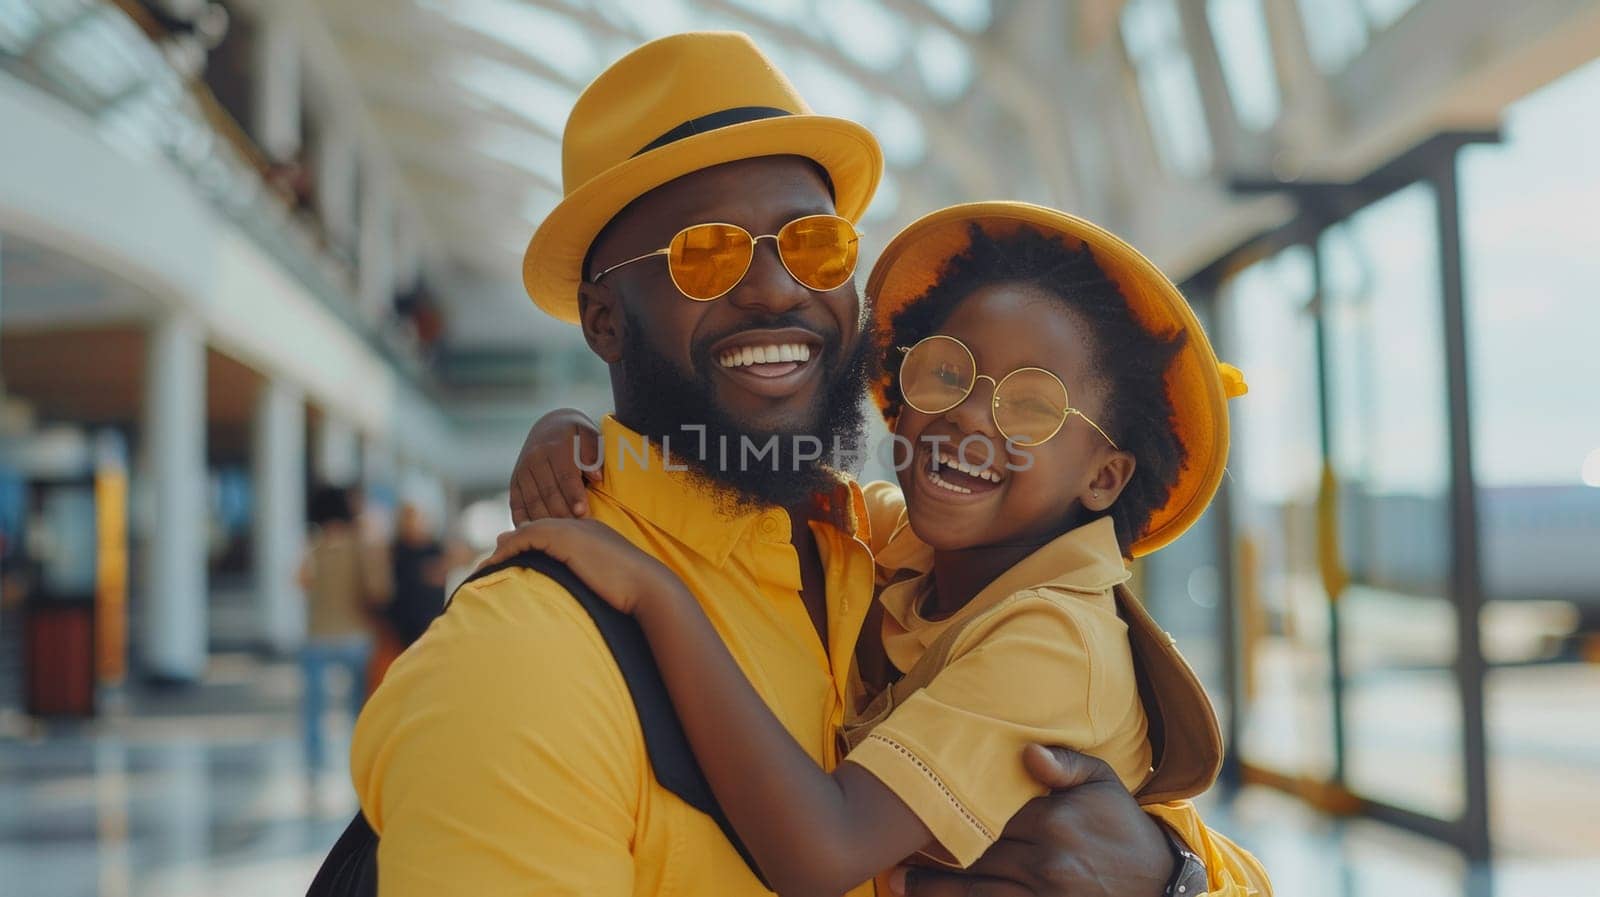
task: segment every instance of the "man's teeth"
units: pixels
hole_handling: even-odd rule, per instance
[[[937,457],[936,467],[950,467],[970,476],[996,483],[1001,482],[1001,476],[990,467],[981,468],[962,461],[960,458],[940,452]]]
[[[732,368],[758,364],[765,364],[787,362],[807,362],[811,355],[810,346],[803,344],[780,344],[782,345],[750,346],[728,350],[719,357],[719,363],[725,368]]]

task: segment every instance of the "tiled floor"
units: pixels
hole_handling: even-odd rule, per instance
[[[1335,822],[1319,816],[1291,797],[1263,788],[1249,788],[1225,802],[1204,806],[1209,824],[1235,838],[1255,852],[1272,875],[1275,893],[1284,897],[1596,897],[1600,892],[1600,845],[1593,845],[1587,859],[1551,859],[1522,855],[1499,855],[1490,868],[1469,869],[1454,850],[1422,836],[1369,820]]]
[[[355,810],[343,768],[310,778],[302,762],[294,712],[298,680],[292,667],[223,656],[215,662],[205,687],[183,693],[131,694],[93,723],[28,732],[14,716],[0,727],[0,893],[12,897],[193,897],[301,894],[323,853]],[[1273,873],[1277,894],[1296,897],[1595,897],[1600,876],[1600,844],[1589,859],[1546,861],[1528,857],[1504,856],[1489,874],[1471,874],[1449,848],[1369,821],[1334,824],[1275,792],[1251,790],[1230,799],[1208,800],[1207,819],[1257,852]],[[329,745],[342,758],[347,740]],[[329,718],[342,732],[349,720]]]
[[[293,711],[298,679],[293,667],[224,659],[214,664],[206,686],[193,692],[133,695],[92,725],[58,725],[18,738],[14,717],[0,749],[0,894],[30,897],[97,895],[104,897],[198,897],[202,895],[302,895],[319,858],[356,810],[343,766],[311,779],[305,769]],[[342,738],[329,745],[341,758],[349,740]]]

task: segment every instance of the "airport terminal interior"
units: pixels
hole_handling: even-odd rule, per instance
[[[363,543],[422,553],[439,600],[510,523],[506,482],[530,422],[555,407],[607,411],[610,381],[576,329],[540,314],[523,292],[520,257],[531,232],[562,196],[560,136],[575,97],[602,68],[642,41],[687,29],[733,29],[751,34],[818,111],[863,122],[881,141],[888,169],[863,223],[862,273],[895,230],[928,211],[967,199],[1016,198],[1070,210],[1127,237],[1182,286],[1224,359],[1246,371],[1251,391],[1233,403],[1229,476],[1201,524],[1135,569],[1139,592],[1199,672],[1218,707],[1228,752],[1221,781],[1200,803],[1208,823],[1258,855],[1280,894],[1296,897],[1579,897],[1600,882],[1600,301],[1600,6],[1589,0],[154,0],[0,0],[0,893],[113,897],[299,894],[357,805],[344,756],[365,670],[332,669],[305,705],[303,557],[334,497]],[[306,718],[327,735],[317,764],[305,744]],[[869,460],[863,480],[893,475]]]

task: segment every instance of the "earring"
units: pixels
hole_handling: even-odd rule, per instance
[[[1092,490],[1091,493],[1092,497],[1097,500],[1100,498],[1100,492],[1097,490]]]

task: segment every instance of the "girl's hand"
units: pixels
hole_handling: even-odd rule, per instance
[[[510,481],[510,505],[514,524],[546,518],[584,517],[588,512],[585,483],[599,481],[600,433],[593,420],[575,409],[561,409],[547,414],[534,423],[525,440]],[[585,466],[595,468],[587,471],[578,466],[579,457]]]
[[[639,549],[605,524],[593,520],[543,519],[524,523],[498,537],[495,550],[479,567],[486,566],[506,560],[528,549],[539,550],[565,564],[606,602],[625,614],[636,615],[651,601],[664,600],[665,595],[688,592],[679,578],[660,561]]]

